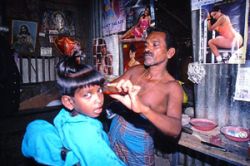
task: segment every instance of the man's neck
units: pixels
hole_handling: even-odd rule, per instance
[[[164,66],[162,65],[159,65],[155,66],[151,66],[147,69],[148,71],[148,75],[149,75],[151,79],[159,79],[161,78],[168,73],[165,67],[165,64]]]

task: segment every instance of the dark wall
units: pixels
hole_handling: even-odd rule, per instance
[[[20,112],[14,115],[5,117],[6,118],[0,118],[0,158],[1,162],[0,162],[2,166],[33,166],[36,164],[35,163],[32,159],[26,158],[22,155],[21,150],[21,146],[23,135],[26,129],[27,124],[33,120],[38,119],[43,119],[52,122],[53,119],[58,112],[59,108],[50,108],[52,109],[35,110],[23,112]]]
[[[10,28],[9,38],[11,41],[11,23],[13,19],[19,20],[30,21],[34,21],[38,23],[38,33],[40,29],[42,15],[45,9],[49,9],[56,10],[63,10],[71,12],[73,17],[73,21],[75,25],[76,36],[71,36],[80,41],[83,49],[86,49],[86,45],[89,33],[88,34],[90,19],[89,14],[91,9],[90,4],[91,6],[91,1],[69,0],[25,0],[21,1],[17,0],[4,0],[0,2],[2,19],[2,24]],[[36,48],[34,56],[40,56],[40,47],[52,46],[54,49],[54,45],[49,42],[48,34],[46,34],[46,37],[41,37],[37,36]],[[53,49],[53,56],[58,54],[57,50]]]
[[[70,11],[72,14],[76,32],[74,38],[80,41],[82,47],[85,52],[88,41],[90,33],[89,34],[90,25],[91,1],[79,0],[7,0],[0,0],[0,26],[4,26],[9,28],[10,32],[3,32],[5,37],[7,38],[7,42],[11,43],[11,28],[12,20],[33,21],[38,23],[38,32],[39,34],[41,21],[42,14],[45,9],[60,10]],[[25,166],[30,165],[34,165],[34,162],[23,157],[21,153],[21,143],[25,129],[28,123],[35,119],[43,119],[51,121],[57,113],[59,109],[57,108],[44,108],[40,109],[36,109],[21,111],[16,110],[13,114],[10,114],[4,117],[0,116],[0,160],[1,165],[21,165]],[[38,85],[21,85],[22,93],[26,96],[21,96],[21,99],[24,100],[32,96],[48,90],[45,88],[51,87],[52,83],[42,83]],[[37,34],[36,47],[35,52],[28,56],[35,57],[40,56],[40,47],[52,47],[54,56],[59,55],[53,44],[52,45],[49,41],[48,33],[45,37],[41,37]],[[0,114],[2,114],[2,110],[1,109]]]
[[[162,29],[166,30],[174,37],[176,44],[176,53],[173,58],[169,60],[168,69],[171,74],[177,79],[187,83],[189,82],[187,78],[187,68],[188,64],[193,60],[192,55],[192,49],[191,42],[192,44],[191,35],[191,14],[190,1],[188,0],[182,1],[184,0],[177,0],[173,1],[167,0],[159,0],[155,2],[156,26]]]
[[[89,43],[90,36],[89,29],[90,31],[91,9],[91,1],[77,0],[25,0],[21,1],[17,0],[0,0],[0,26],[8,27],[10,32],[1,32],[5,37],[9,43],[11,43],[12,27],[12,21],[14,20],[29,21],[36,22],[38,25],[35,52],[28,55],[19,54],[19,57],[23,56],[34,58],[40,58],[40,47],[52,47],[52,56],[60,56],[60,54],[53,44],[49,40],[49,34],[45,32],[45,36],[38,35],[42,30],[42,16],[46,10],[54,10],[65,11],[71,13],[71,19],[75,28],[75,35],[71,36],[72,37],[80,42],[84,52],[90,52],[86,50],[92,48],[87,48],[87,44]],[[43,82],[40,84],[34,83],[31,85],[25,84],[21,84],[21,95],[20,97],[21,101],[28,99],[51,88],[51,82]],[[29,65],[29,69],[33,67]],[[20,83],[22,78],[20,75]],[[11,56],[10,54],[6,56]]]

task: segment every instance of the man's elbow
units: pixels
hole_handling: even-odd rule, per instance
[[[181,131],[181,127],[178,127],[178,129],[176,129],[174,133],[173,132],[172,137],[176,138],[180,135]]]
[[[179,136],[181,132],[181,124],[179,124],[177,125],[171,129],[172,130],[164,133],[167,135],[175,138]]]

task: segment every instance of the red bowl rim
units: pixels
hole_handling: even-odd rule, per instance
[[[214,129],[217,125],[218,124],[213,121],[208,119],[202,118],[193,118],[190,120],[190,124],[195,128],[199,130],[208,131]],[[203,122],[207,124],[207,126],[200,126],[195,123],[198,122],[199,122],[199,124]]]
[[[225,127],[221,127],[220,131],[224,136],[225,134],[225,137],[233,141],[239,142],[243,142],[248,141],[250,140],[250,133],[249,129],[244,128],[240,126],[223,126]],[[248,136],[246,138],[242,138],[233,136],[234,135],[227,134],[227,131],[225,131],[230,129],[235,130],[242,130],[247,132]]]

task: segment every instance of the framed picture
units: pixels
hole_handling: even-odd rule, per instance
[[[123,55],[123,66],[125,72],[128,68],[129,68],[135,65],[142,64],[144,63],[144,59],[143,55],[144,49],[145,48],[144,41],[136,41],[132,42],[126,42],[122,43]]]
[[[75,36],[75,25],[73,17],[73,13],[71,11],[61,10],[44,9],[43,14],[41,20],[40,28],[40,32],[47,33],[50,35],[60,35]]]
[[[23,54],[30,54],[34,52],[35,50],[36,43],[37,29],[37,23],[35,22],[30,21],[12,20],[12,33],[11,42],[12,46],[18,53]]]
[[[107,77],[111,78],[119,76],[119,45],[117,44],[118,42],[118,35],[112,35],[103,38],[99,38],[93,39],[93,51],[94,53],[93,58],[95,63],[96,69],[105,75],[105,77]]]

